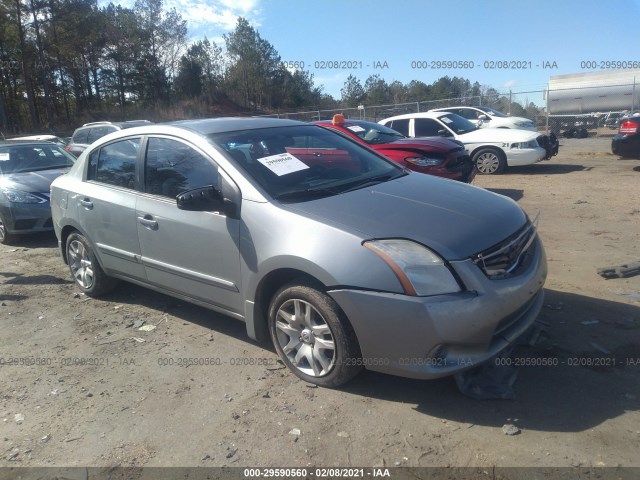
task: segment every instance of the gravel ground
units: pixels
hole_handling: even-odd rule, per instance
[[[104,300],[89,299],[77,293],[51,235],[38,235],[0,248],[0,358],[1,466],[482,466],[585,466],[640,466],[640,329],[640,277],[606,280],[596,274],[597,268],[640,261],[640,160],[621,160],[609,153],[609,138],[562,139],[561,153],[548,162],[509,170],[504,176],[476,178],[474,184],[514,198],[532,216],[541,212],[540,233],[547,251],[549,266],[545,305],[538,321],[543,330],[535,344],[517,347],[509,358],[520,365],[514,399],[477,401],[460,393],[453,379],[417,381],[364,372],[347,386],[334,390],[311,387],[295,378],[279,363],[272,347],[248,340],[243,323],[132,285],[122,284]],[[141,324],[156,326],[152,331],[139,331]]]

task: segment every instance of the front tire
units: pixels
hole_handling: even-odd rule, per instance
[[[74,232],[67,237],[66,248],[66,256],[69,267],[76,284],[82,292],[91,297],[99,297],[107,293],[113,289],[118,282],[105,274],[98,262],[87,239],[81,234]]]
[[[475,152],[472,158],[478,173],[485,175],[500,174],[504,172],[507,166],[506,158],[503,152],[490,148],[484,148]]]
[[[6,224],[1,215],[0,217],[0,244],[9,244],[12,242],[13,238],[7,231]]]
[[[271,337],[276,350],[287,367],[302,380],[324,387],[336,387],[350,381],[362,368],[361,355],[355,334],[341,309],[331,297],[313,287],[301,284],[291,284],[280,289],[274,296],[270,304],[268,320]]]

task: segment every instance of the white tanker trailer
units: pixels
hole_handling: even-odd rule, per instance
[[[580,136],[587,136],[586,130],[602,126],[606,114],[621,112],[634,112],[640,108],[640,69],[627,69],[625,70],[611,70],[554,76],[550,77],[549,83],[545,96],[550,130],[557,134],[563,131],[576,133]]]

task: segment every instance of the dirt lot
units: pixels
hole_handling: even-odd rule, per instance
[[[460,394],[453,379],[422,382],[365,372],[347,386],[336,391],[307,386],[278,364],[274,349],[248,341],[243,323],[144,289],[124,284],[102,301],[79,296],[58,254],[54,236],[37,236],[0,249],[0,358],[1,466],[384,466],[640,466],[640,277],[606,280],[596,274],[599,267],[640,261],[640,160],[621,160],[609,153],[609,138],[563,139],[560,155],[545,163],[511,170],[503,176],[477,178],[476,185],[513,197],[531,216],[541,211],[540,233],[547,251],[549,266],[545,305],[539,320],[544,331],[534,346],[518,347],[511,357],[535,364],[546,358],[551,366],[521,366],[515,387],[516,399],[479,401]],[[146,333],[130,326],[137,320],[157,327]],[[518,426],[519,435],[504,435],[503,424]],[[183,366],[183,358],[209,364]]]

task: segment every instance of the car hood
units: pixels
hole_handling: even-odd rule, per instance
[[[460,147],[459,144],[447,138],[441,137],[421,137],[419,138],[408,138],[400,139],[386,144],[374,145],[370,145],[375,149],[426,149],[430,151],[437,151],[445,153]]]
[[[526,215],[513,200],[480,188],[453,181],[416,173],[398,179],[327,198],[293,204],[284,204],[283,208],[347,231],[358,231],[363,239],[382,238],[402,238],[414,240],[436,251],[447,260],[464,259],[495,245],[513,233],[526,223]]]
[[[485,128],[476,130],[457,136],[458,139],[464,143],[491,143],[502,142],[506,143],[521,142],[526,142],[537,138],[539,134],[530,130],[497,128]]]
[[[0,176],[0,184],[9,188],[13,188],[29,192],[44,193],[48,194],[53,180],[59,176],[68,172],[70,167],[61,168],[38,171],[30,172],[24,172],[7,174]]]

